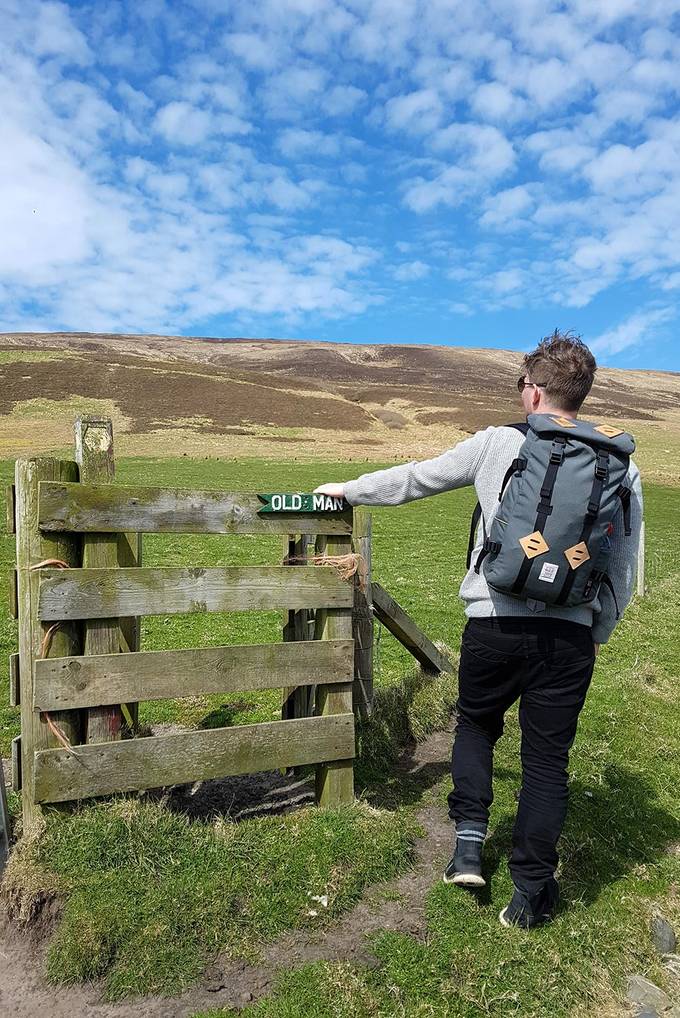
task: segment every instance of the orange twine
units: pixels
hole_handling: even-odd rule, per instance
[[[297,557],[289,556],[284,559],[285,564],[299,563],[334,567],[342,580],[347,580],[359,571],[361,575],[365,575],[366,564],[363,556],[357,553],[350,553],[343,555],[328,555],[323,554],[306,557]]]
[[[79,754],[74,749],[63,731],[52,719],[48,711],[43,711],[43,715],[50,730],[58,741],[71,756],[78,758]],[[47,656],[54,632],[64,624],[60,620],[47,629],[43,636],[38,655],[39,659]],[[29,571],[45,567],[66,568],[71,568],[69,564],[63,560],[55,558],[48,558],[29,567]]]

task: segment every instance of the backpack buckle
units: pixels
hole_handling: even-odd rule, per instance
[[[607,475],[608,463],[609,457],[608,453],[601,450],[597,455],[597,460],[595,470],[595,477],[599,480],[604,480]]]
[[[559,464],[562,462],[564,455],[563,449],[553,449],[551,452],[549,462],[552,464]]]

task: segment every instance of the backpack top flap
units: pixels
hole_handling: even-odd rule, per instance
[[[531,414],[526,418],[533,431],[542,437],[558,434],[564,435],[567,439],[571,438],[617,453],[629,456],[635,451],[635,441],[631,434],[616,426],[608,424],[596,424],[580,419],[573,419],[551,414]]]

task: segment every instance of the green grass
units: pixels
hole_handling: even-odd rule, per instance
[[[578,1015],[617,1015],[627,976],[637,971],[677,994],[653,947],[648,924],[657,910],[680,929],[680,819],[678,812],[680,765],[677,714],[680,649],[670,635],[676,630],[680,580],[677,574],[659,583],[650,596],[632,606],[611,644],[602,650],[571,757],[570,810],[560,846],[563,908],[553,924],[540,931],[504,930],[496,918],[513,891],[506,864],[516,803],[513,795],[520,783],[518,723],[512,711],[497,751],[490,834],[485,850],[489,886],[476,896],[436,881],[426,898],[429,934],[425,945],[407,934],[385,933],[373,939],[380,965],[374,969],[320,962],[295,972],[284,972],[272,996],[240,1013],[249,1018],[375,1018],[405,1016],[568,1018]],[[448,778],[425,794],[445,808]]]
[[[50,814],[41,838],[19,845],[8,871],[8,892],[12,911],[20,907],[28,872],[34,895],[56,890],[65,900],[64,913],[48,954],[47,975],[56,984],[104,978],[109,999],[140,993],[179,993],[197,977],[214,951],[223,950],[235,957],[254,958],[259,944],[290,928],[323,926],[349,907],[367,885],[391,876],[407,866],[416,828],[410,814],[381,812],[365,804],[320,810],[312,807],[281,817],[254,818],[241,823],[193,821],[153,804],[124,798],[82,807],[74,816]],[[326,908],[314,903],[313,896],[328,896]]]
[[[491,835],[486,848],[491,881],[479,898],[436,882],[426,899],[429,931],[426,944],[404,935],[384,934],[374,942],[380,965],[375,969],[322,963],[284,974],[272,996],[244,1011],[248,1018],[324,1018],[332,1016],[515,1016],[542,1018],[606,1013],[606,1001],[622,991],[627,974],[638,970],[663,985],[667,977],[652,949],[647,923],[655,908],[680,926],[680,874],[678,798],[680,775],[677,716],[680,653],[677,636],[680,566],[676,537],[680,490],[648,484],[645,489],[650,593],[635,601],[599,658],[571,760],[571,805],[561,845],[564,909],[551,927],[533,934],[500,929],[496,917],[512,891],[506,865],[519,778],[517,715],[512,711],[498,749]],[[51,965],[80,979],[94,968],[107,975],[111,996],[157,985],[166,990],[193,978],[209,945],[243,943],[244,949],[298,921],[310,885],[280,886],[281,906],[270,921],[256,900],[239,935],[213,907],[208,889],[220,866],[216,828],[145,810],[152,807],[129,800],[85,809],[68,823],[55,816],[49,853],[33,864],[39,873],[49,863],[68,895],[65,923],[53,949]],[[462,574],[472,492],[462,491],[374,513],[374,574],[436,640],[455,648],[465,619],[456,591]],[[392,808],[436,801],[444,808],[448,777],[427,787],[396,781],[388,768],[400,739],[443,724],[455,693],[455,683],[416,684],[407,652],[385,632],[376,653],[378,717],[361,731],[363,757],[356,770],[371,802]],[[348,465],[133,459],[118,463],[116,480],[240,490],[310,490],[321,481],[348,477]],[[282,618],[279,613],[235,613],[221,616],[146,617],[142,637],[144,649],[279,639]],[[144,563],[209,565],[278,562],[282,544],[272,539],[149,535],[144,538]],[[142,705],[142,721],[203,725],[240,723],[277,717],[279,694],[243,693],[234,701],[217,696]],[[325,813],[311,811],[294,817],[245,822],[234,828],[248,845],[263,844],[262,873],[288,844],[290,825]],[[344,908],[365,884],[382,876],[366,836],[348,875]],[[375,813],[383,837],[397,845],[390,866],[398,869],[409,851],[403,808],[395,814]],[[352,824],[368,822],[350,810],[346,818],[330,820],[332,849],[324,865],[333,869]],[[18,712],[0,706],[0,737],[4,755],[18,727]],[[144,826],[153,830],[147,863],[137,838],[104,835],[123,826],[142,837]],[[15,648],[17,626],[3,614],[0,644],[7,653]],[[187,908],[186,936],[168,939],[166,922]],[[300,835],[313,853],[321,850],[318,827]],[[12,539],[2,536],[0,552],[5,568],[13,561]],[[247,854],[230,873],[238,888],[240,866],[257,866]],[[11,480],[12,463],[0,463],[2,480]],[[183,903],[166,914],[162,897]],[[197,927],[208,931],[202,943],[192,939]],[[6,703],[6,676],[0,702]]]

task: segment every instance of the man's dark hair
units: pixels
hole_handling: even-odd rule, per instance
[[[570,332],[563,333],[556,329],[551,335],[542,339],[535,350],[524,356],[523,365],[528,380],[543,386],[548,400],[557,408],[574,412],[578,411],[589,392],[592,386],[597,365],[593,354],[577,335]]]

